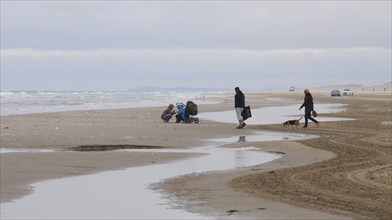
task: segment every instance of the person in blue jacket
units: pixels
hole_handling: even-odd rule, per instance
[[[182,103],[176,103],[176,106],[178,110],[176,116],[176,123],[178,123],[182,121],[185,121],[185,105]]]
[[[246,124],[241,114],[245,106],[245,96],[239,88],[240,87],[235,87],[235,93],[236,93],[234,97],[235,101],[235,110],[237,118],[239,122],[239,126],[235,127],[238,129],[241,129],[245,127],[246,125]]]

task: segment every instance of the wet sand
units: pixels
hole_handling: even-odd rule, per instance
[[[238,218],[273,219],[330,219],[335,217],[312,212],[317,211],[338,215],[334,218],[371,219],[392,219],[392,213],[392,111],[391,94],[380,94],[376,95],[358,94],[353,97],[346,97],[332,98],[324,95],[314,94],[317,110],[317,102],[342,103],[348,104],[347,111],[327,115],[334,117],[344,117],[357,119],[353,121],[328,122],[322,123],[320,128],[316,128],[315,124],[310,124],[309,129],[291,130],[296,132],[320,135],[320,138],[291,142],[282,142],[260,143],[256,145],[263,149],[286,152],[284,157],[264,165],[218,174],[205,174],[184,178],[173,179],[163,185],[178,198],[190,201],[202,201],[197,207],[187,206],[191,210],[202,210],[201,206],[213,213],[221,213],[217,216],[230,216],[234,219]],[[249,129],[283,131],[281,125],[251,125]],[[296,207],[294,210],[284,205],[290,204]],[[314,210],[303,211],[302,208]],[[290,95],[295,99],[295,95]]]
[[[332,117],[345,117],[358,119],[353,121],[335,122],[324,122],[319,129],[313,124],[307,129],[298,130],[283,128],[280,124],[272,125],[249,125],[246,129],[240,130],[234,129],[235,124],[221,123],[201,120],[199,124],[162,123],[159,116],[163,108],[151,108],[51,113],[1,117],[1,148],[28,148],[61,149],[83,145],[110,146],[144,146],[148,148],[160,147],[169,148],[195,147],[205,144],[202,139],[249,135],[255,131],[268,130],[321,135],[321,138],[299,141],[280,141],[264,143],[234,143],[228,146],[247,146],[258,147],[268,151],[278,151],[286,153],[281,159],[258,166],[227,171],[192,175],[176,178],[155,186],[171,194],[176,195],[177,205],[188,210],[206,213],[219,218],[297,218],[341,218],[390,219],[392,214],[391,189],[392,182],[391,139],[391,94],[357,94],[352,97],[331,98],[327,95],[314,93],[316,110],[318,103],[339,103],[348,104],[347,112],[327,114]],[[112,170],[155,163],[160,163],[192,156],[187,154],[139,154],[128,152],[79,152],[69,153],[60,151],[55,153],[1,154],[1,202],[7,202],[32,192],[28,184],[49,179]],[[284,94],[247,94],[247,102],[252,103],[255,108],[265,106],[301,104],[303,100],[302,93],[288,93]],[[200,112],[232,110],[232,95],[230,94],[219,104],[198,106]],[[290,100],[282,102],[278,97]]]

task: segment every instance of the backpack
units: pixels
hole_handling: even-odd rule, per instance
[[[198,109],[197,105],[193,102],[192,101],[188,101],[186,105],[186,107],[188,110],[190,115],[197,115],[198,113]]]

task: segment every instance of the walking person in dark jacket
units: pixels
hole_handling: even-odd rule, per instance
[[[299,109],[300,111],[304,106],[305,108],[305,123],[303,127],[303,128],[307,128],[308,124],[308,119],[312,121],[317,124],[317,128],[318,126],[319,128],[320,124],[316,119],[312,118],[311,114],[314,109],[313,104],[313,98],[309,90],[307,89],[305,89],[304,92],[305,96],[304,98],[304,102]]]
[[[241,129],[245,127],[246,125],[242,116],[242,112],[245,106],[245,96],[239,88],[240,87],[235,87],[235,91],[236,93],[234,97],[235,99],[235,110],[237,118],[239,122],[239,126],[235,127],[238,129]]]

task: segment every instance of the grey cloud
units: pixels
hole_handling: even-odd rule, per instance
[[[368,2],[364,1],[342,2],[263,2],[169,2],[135,2],[131,1],[101,2],[74,2],[7,2],[2,3],[2,47],[7,48],[64,49],[125,48],[237,48],[260,49],[318,47],[352,47],[367,46],[390,47],[391,32],[390,2]]]

